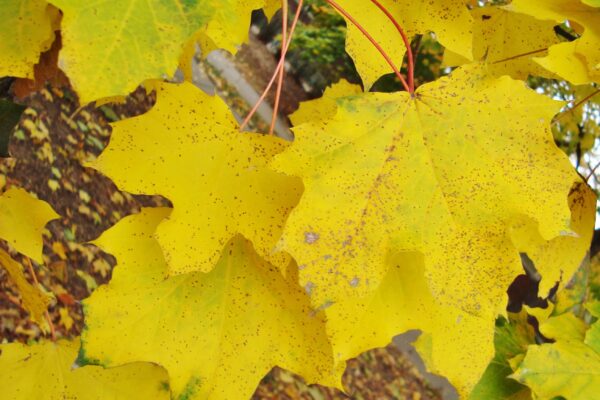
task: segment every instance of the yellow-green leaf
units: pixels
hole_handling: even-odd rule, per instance
[[[508,77],[488,78],[483,67],[472,65],[455,71],[452,76],[420,87],[414,99],[405,93],[388,94],[370,93],[338,100],[338,113],[329,121],[304,124],[294,129],[296,139],[292,146],[273,160],[273,167],[283,172],[303,178],[305,191],[298,205],[290,214],[281,244],[299,263],[301,284],[311,289],[311,301],[317,307],[371,294],[379,286],[389,267],[385,260],[388,251],[419,251],[424,255],[426,276],[436,299],[441,304],[457,306],[474,314],[494,317],[506,304],[505,290],[522,268],[518,252],[508,237],[508,229],[520,214],[537,221],[541,237],[547,240],[563,234],[570,234],[567,196],[576,176],[567,158],[553,143],[548,125],[561,104],[536,93]]]
[[[23,189],[13,187],[4,192],[0,197],[0,239],[5,240],[19,252],[25,255],[39,263],[42,263],[42,233],[45,226],[49,221],[60,216],[48,204],[35,198]]]
[[[61,67],[66,72],[84,104],[93,100],[124,95],[132,91],[145,80],[170,76],[174,73],[186,42],[200,29],[218,46],[232,50],[234,46],[240,44],[247,36],[252,9],[261,7],[266,0],[190,0],[186,1],[170,0],[127,0],[116,2],[100,2],[92,3],[75,0],[51,0],[64,14],[62,26],[63,46],[61,53]]]
[[[33,78],[33,65],[37,63],[42,52],[49,49],[54,37],[51,18],[52,14],[48,9],[48,2],[41,0],[0,0],[0,31],[2,35],[0,42],[0,76],[10,76],[28,78]]]
[[[29,283],[25,276],[21,265],[11,258],[8,253],[0,248],[0,266],[5,269],[9,277],[15,285],[17,289],[25,310],[29,313],[32,320],[40,326],[45,331],[47,323],[43,317],[52,299],[52,297],[40,288]]]
[[[95,243],[116,257],[117,263],[111,283],[98,289],[85,301],[86,327],[83,337],[85,358],[107,366],[139,360],[155,362],[168,370],[174,395],[187,398],[234,399],[249,398],[260,380],[275,364],[300,374],[308,381],[334,385],[340,381],[332,378],[333,360],[330,346],[324,333],[324,323],[321,315],[311,310],[306,295],[298,286],[283,278],[278,270],[255,253],[250,242],[238,235],[225,248],[221,258],[214,270],[207,274],[199,272],[165,278],[167,268],[158,245],[152,234],[156,226],[167,213],[169,209],[144,209],[141,214],[127,217],[102,235]]]
[[[559,42],[553,30],[554,22],[546,20],[542,21],[530,16],[495,7],[474,8],[471,12],[474,22],[473,47],[473,59],[487,63],[489,73],[495,76],[509,75],[516,79],[526,79],[528,75],[552,77],[548,72],[533,61],[531,57],[542,56],[548,47]],[[452,66],[464,64],[463,59],[457,59],[454,52],[446,52],[444,59],[444,64]]]
[[[170,398],[168,376],[162,368],[148,363],[137,363],[110,369],[94,366],[78,367],[74,365],[79,345],[79,340],[68,341],[62,340],[57,342],[43,341],[29,346],[19,343],[4,344],[0,346],[0,384],[3,398],[14,400],[46,399],[51,400],[67,399],[88,400],[144,400],[148,399],[165,400]]]
[[[519,368],[511,377],[528,386],[540,400],[552,399],[558,396],[562,396],[570,400],[586,400],[595,399],[600,391],[600,355],[591,348],[578,341],[558,341],[552,344],[530,345],[524,359]]]
[[[583,321],[570,312],[566,313],[553,317],[540,324],[540,332],[546,337],[550,339],[564,341],[568,340],[583,341],[587,327]]]
[[[379,1],[397,20],[403,28],[407,35],[409,40],[416,34],[423,34],[433,30],[441,44],[468,59],[472,59],[472,21],[464,1],[460,0],[432,0],[418,3],[405,1],[387,0]],[[380,10],[371,2],[363,0],[339,0],[338,3],[354,17],[371,35],[378,42],[399,68],[406,50],[401,38],[394,26]],[[346,49],[354,60],[356,67],[362,78],[365,89],[370,88],[375,81],[383,75],[393,72],[376,49],[351,22],[347,20],[347,28]]]
[[[236,121],[220,97],[210,96],[188,83],[180,85],[162,83],[157,85],[157,104],[145,115],[115,123],[110,144],[93,165],[112,179],[120,188],[129,192],[143,194],[161,194],[173,202],[174,210],[167,221],[158,227],[157,237],[165,253],[172,274],[199,270],[210,271],[218,259],[225,244],[238,233],[252,240],[258,252],[269,257],[280,235],[288,213],[297,202],[302,186],[299,180],[269,170],[266,163],[287,146],[287,142],[274,137],[239,132]]]

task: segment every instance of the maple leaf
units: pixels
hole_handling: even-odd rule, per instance
[[[596,322],[585,332],[585,323],[570,313],[566,313],[556,317],[550,318],[546,323],[545,333],[553,334],[556,343],[529,346],[527,353],[516,371],[511,377],[530,387],[538,399],[551,399],[559,396],[574,400],[585,400],[595,398],[600,391],[600,323]],[[588,309],[594,317],[600,317],[600,303],[595,302],[587,305]]]
[[[575,84],[581,84],[600,79],[600,49],[597,45],[600,41],[600,9],[584,4],[577,0],[514,0],[509,7],[514,10],[541,19],[550,20],[559,23],[569,20],[580,25],[584,30],[580,38],[568,43],[557,44],[549,49],[549,55],[544,58],[535,58],[540,65]]]
[[[494,318],[474,316],[455,307],[439,305],[430,292],[424,273],[423,256],[417,253],[395,253],[388,257],[389,270],[379,286],[369,295],[361,297],[351,296],[338,300],[335,304],[324,307],[327,320],[327,330],[333,350],[337,367],[344,364],[345,360],[355,357],[366,350],[387,345],[393,336],[412,329],[421,329],[423,333],[416,343],[417,350],[424,359],[428,370],[434,373],[445,376],[457,389],[461,397],[466,397],[477,382],[494,353],[493,340]],[[468,365],[468,368],[456,368],[457,365]]]
[[[281,0],[221,0],[205,30],[203,31],[204,37],[201,42],[204,55],[211,51],[218,48],[234,53],[239,45],[247,40],[250,23],[251,11],[265,7],[267,15],[273,12],[272,10],[277,9],[281,6]]]
[[[62,26],[63,46],[61,53],[61,67],[66,72],[84,104],[92,100],[120,96],[133,91],[143,80],[170,76],[174,73],[185,44],[196,33],[201,30],[218,46],[231,49],[247,37],[251,11],[264,5],[265,0],[194,0],[182,2],[169,0],[102,2],[91,4],[77,0],[51,0],[64,14]]]
[[[84,358],[107,366],[142,360],[158,363],[168,370],[174,395],[187,398],[236,399],[249,398],[260,379],[276,365],[301,374],[305,379],[339,386],[339,371],[336,379],[330,378],[333,366],[330,346],[324,333],[324,322],[321,315],[312,311],[305,293],[290,280],[284,279],[280,272],[257,255],[248,241],[239,236],[229,243],[215,269],[208,274],[197,272],[163,279],[167,268],[158,245],[152,234],[156,226],[170,210],[166,209],[143,209],[142,213],[125,218],[102,235],[95,243],[116,257],[117,263],[111,282],[95,291],[85,302],[86,327],[83,336]]]
[[[539,291],[544,295],[548,294],[553,286],[563,279],[568,279],[575,274],[589,249],[594,230],[596,211],[596,195],[588,185],[582,182],[578,182],[573,187],[568,197],[571,214],[570,227],[574,234],[559,236],[549,241],[545,240],[538,232],[538,224],[530,218],[525,217],[515,220],[510,228],[509,233],[515,246],[519,251],[528,255],[542,279],[539,285]]]
[[[271,158],[287,146],[287,142],[274,137],[239,132],[236,122],[225,104],[219,97],[209,96],[188,82],[181,85],[157,83],[157,104],[145,115],[115,123],[109,146],[92,165],[112,179],[122,189],[132,193],[165,195],[173,202],[174,210],[167,221],[158,227],[157,236],[169,264],[171,273],[183,273],[197,270],[210,271],[218,259],[225,244],[238,233],[252,240],[259,254],[269,256],[283,228],[287,215],[297,202],[302,188],[301,181],[272,171],[266,167]],[[282,256],[280,260],[272,260],[283,267],[289,260]]]
[[[432,0],[425,2],[411,2],[391,0],[381,0],[380,2],[395,18],[400,24],[406,33],[409,39],[416,34],[423,34],[433,31],[441,44],[468,59],[472,59],[472,21],[467,8],[462,0]],[[392,60],[402,60],[406,50],[395,27],[379,9],[369,1],[361,0],[338,0],[339,4],[352,15],[356,17],[358,21],[382,47]],[[363,81],[365,89],[370,88],[376,80],[383,75],[391,72],[389,66],[374,47],[365,37],[351,22],[347,20],[346,50],[352,58]]]
[[[4,192],[0,197],[0,238],[7,241],[14,249],[41,264],[43,262],[42,257],[42,233],[46,224],[51,220],[59,217],[49,204],[35,198],[23,189],[13,187]]]
[[[22,301],[23,308],[29,313],[31,319],[44,330],[46,330],[47,324],[45,317],[45,313],[53,297],[42,290],[39,286],[35,286],[29,283],[25,276],[21,265],[17,262],[4,250],[0,249],[0,265],[7,273],[9,277],[16,287],[19,295]]]
[[[0,31],[11,34],[4,34],[0,43],[0,53],[2,57],[0,61],[0,76],[8,76],[28,78],[33,78],[33,66],[38,60],[41,53],[50,48],[54,38],[54,32],[52,28],[52,19],[56,14],[49,10],[48,2],[41,0],[0,0]]]
[[[379,285],[388,268],[385,258],[388,251],[418,251],[425,255],[426,277],[437,301],[458,306],[475,314],[495,316],[505,303],[505,289],[522,269],[518,253],[508,237],[508,227],[519,216],[524,215],[537,222],[541,237],[546,240],[569,232],[570,211],[567,205],[567,196],[576,176],[567,158],[553,143],[548,124],[561,105],[534,92],[508,77],[489,78],[481,66],[471,65],[433,83],[421,86],[413,100],[408,93],[385,94],[371,93],[338,100],[338,114],[326,122],[308,123],[295,128],[296,139],[292,146],[273,160],[274,169],[303,178],[305,191],[298,205],[289,216],[280,245],[299,262],[301,284],[311,289],[311,301],[317,307],[335,303],[347,297],[365,296]]]
[[[149,399],[166,400],[170,398],[168,387],[168,376],[162,368],[148,363],[135,363],[120,367],[108,369],[94,366],[87,366],[73,369],[73,362],[77,356],[80,340],[61,340],[57,342],[43,341],[28,346],[22,343],[0,344],[0,382],[3,398],[18,400],[41,399],[72,399],[85,400],[118,399],[122,400],[137,399]]]
[[[555,22],[546,20],[539,20],[531,16],[496,7],[474,8],[471,13],[474,22],[473,35],[473,59],[486,63],[490,74],[495,76],[508,75],[516,79],[525,79],[530,75],[547,77],[551,78],[555,76],[535,62],[532,57],[539,57],[549,47],[559,42],[553,30]],[[444,55],[444,64],[450,66],[462,65],[471,61],[447,49]]]
[[[0,196],[0,238],[8,242],[14,249],[39,263],[42,263],[42,231],[47,223],[58,216],[48,204],[35,198],[23,189],[12,187]],[[30,284],[24,274],[22,266],[17,262],[4,250],[0,250],[0,266],[4,268],[15,285],[23,302],[23,306],[29,313],[32,320],[45,329],[47,324],[44,318],[44,313],[53,298],[40,287]]]

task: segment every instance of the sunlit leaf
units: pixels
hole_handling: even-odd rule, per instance
[[[494,315],[505,303],[505,290],[522,268],[518,252],[508,238],[508,228],[521,214],[537,222],[539,233],[544,240],[571,233],[567,196],[576,176],[567,158],[552,142],[548,124],[561,105],[525,88],[522,84],[507,77],[488,79],[480,67],[473,66],[455,71],[452,76],[420,87],[414,100],[404,93],[388,94],[371,93],[338,100],[338,113],[329,121],[304,124],[294,129],[296,140],[290,148],[273,160],[275,169],[303,178],[305,191],[298,206],[290,214],[281,244],[299,262],[301,283],[311,291],[311,299],[316,308],[350,297],[359,297],[372,293],[379,286],[389,267],[385,260],[388,251],[420,251],[425,257],[425,274],[437,301],[481,315]]]
[[[148,363],[136,363],[120,367],[108,369],[95,366],[77,367],[74,363],[79,345],[79,340],[61,340],[57,342],[43,341],[29,346],[21,343],[0,344],[0,384],[3,398],[14,400],[49,399],[106,400],[106,399],[123,400],[151,399],[162,400],[170,399],[168,376],[162,368]]]
[[[100,237],[95,243],[116,257],[117,263],[110,285],[99,288],[85,303],[86,329],[83,336],[84,348],[81,359],[111,366],[138,360],[156,362],[168,370],[174,395],[184,398],[237,399],[249,398],[260,379],[276,365],[300,374],[309,382],[317,381],[330,385],[339,385],[339,376],[332,373],[333,363],[330,346],[324,333],[324,322],[321,315],[311,310],[305,293],[292,282],[284,279],[278,270],[255,253],[250,242],[238,236],[227,245],[215,269],[207,274],[199,272],[164,279],[167,268],[157,242],[152,236],[156,225],[169,213],[169,209],[144,209],[141,214],[127,217]]]
[[[46,224],[51,220],[59,217],[48,204],[35,198],[23,189],[13,187],[4,192],[0,197],[0,239],[5,240],[19,252],[25,255],[39,263],[42,263],[42,232]]]
[[[49,48],[54,38],[54,33],[52,27],[52,12],[48,10],[48,2],[41,0],[0,0],[0,31],[2,35],[0,42],[0,77],[7,76],[33,78],[33,66],[38,60],[41,53]]]
[[[174,210],[167,221],[158,227],[157,237],[165,253],[172,274],[199,270],[210,271],[218,259],[224,246],[235,234],[240,233],[252,240],[258,252],[265,256],[270,255],[291,209],[296,203],[302,188],[300,181],[269,170],[266,165],[272,157],[287,147],[287,143],[278,138],[238,132],[238,125],[221,98],[210,96],[188,83],[182,85],[157,84],[157,105],[141,117],[115,123],[109,146],[93,165],[114,180],[121,189],[134,193],[163,195],[173,202]],[[278,262],[287,264],[286,259]]]

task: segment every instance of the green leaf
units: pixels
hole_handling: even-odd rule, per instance
[[[8,149],[10,138],[13,133],[13,131],[26,107],[0,98],[0,157],[10,157]]]

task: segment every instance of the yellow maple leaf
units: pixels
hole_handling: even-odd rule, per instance
[[[42,233],[46,224],[53,219],[59,217],[48,204],[35,198],[23,189],[12,187],[0,196],[0,239],[6,240],[14,249],[39,263],[42,263]],[[50,302],[52,297],[41,288],[30,284],[24,274],[22,266],[11,258],[9,254],[1,249],[0,254],[0,265],[5,269],[17,288],[25,309],[29,312],[31,318],[43,329],[47,328],[44,318],[44,314]]]
[[[338,100],[338,111],[334,118],[323,122],[305,124],[295,128],[296,140],[292,146],[273,160],[274,169],[303,178],[305,191],[298,205],[289,216],[280,245],[299,262],[301,284],[310,289],[314,307],[337,303],[348,297],[361,297],[373,292],[387,272],[387,251],[418,251],[425,255],[425,273],[436,300],[442,304],[460,307],[476,315],[495,316],[506,304],[505,290],[522,268],[518,252],[508,237],[510,224],[521,214],[537,221],[540,235],[545,241],[570,232],[567,196],[577,177],[567,158],[553,143],[548,125],[561,104],[536,93],[508,77],[488,78],[484,67],[471,65],[457,70],[450,76],[419,88],[413,100],[407,93],[384,94],[371,93]]]
[[[206,39],[202,48],[204,54],[208,54],[208,52],[217,48],[221,48],[230,52],[235,53],[239,45],[247,40],[250,23],[251,11],[265,7],[268,15],[274,9],[280,7],[282,1],[278,0],[221,0],[219,5],[204,32]]]
[[[571,400],[582,400],[595,399],[600,391],[600,323],[597,321],[585,332],[586,324],[571,313],[566,313],[549,319],[540,328],[544,327],[544,334],[551,334],[555,342],[529,346],[526,354],[515,372],[511,377],[530,387],[536,398],[543,399],[553,399],[557,397],[562,397]],[[585,305],[589,312],[596,318],[600,317],[600,303],[595,302]]]
[[[536,269],[542,278],[539,287],[540,295],[547,296],[551,288],[560,280],[567,281],[573,276],[583,260],[589,248],[593,236],[596,210],[596,196],[590,187],[581,181],[574,185],[569,196],[569,201],[571,212],[571,228],[574,234],[560,236],[548,241],[544,240],[538,232],[538,223],[526,217],[515,220],[510,228],[510,232],[513,242],[520,252],[526,253],[533,262]]]
[[[175,71],[186,43],[198,31],[204,32],[216,46],[232,49],[247,37],[251,11],[264,5],[266,0],[193,0],[184,2],[164,0],[104,2],[90,3],[77,0],[52,0],[64,13],[62,26],[63,42],[60,61],[62,69],[66,72],[84,104],[90,101],[124,95],[132,91],[145,80],[171,76]]]
[[[538,57],[544,54],[547,48],[559,41],[553,30],[555,23],[547,20],[539,20],[531,16],[496,7],[474,8],[471,12],[474,23],[473,46],[473,59],[487,63],[489,73],[498,76],[507,74],[516,79],[526,79],[529,75],[549,77],[555,76],[532,60],[532,57]],[[444,54],[444,64],[451,66],[461,65],[469,61],[448,50]]]
[[[381,0],[380,2],[396,19],[400,24],[410,40],[415,34],[423,34],[433,30],[441,44],[468,59],[472,59],[472,21],[464,1],[460,0],[432,0],[420,3],[391,0]],[[372,2],[365,0],[338,0],[337,2],[355,18],[371,35],[378,42],[399,68],[406,50],[399,34],[394,26],[380,10]],[[392,72],[389,66],[375,48],[351,22],[347,21],[346,49],[352,58],[363,81],[365,89],[369,89],[375,81],[383,75]]]
[[[533,60],[542,67],[553,72],[560,77],[570,82],[575,85],[581,85],[592,82],[596,80],[600,80],[600,73],[597,78],[592,75],[589,70],[584,56],[576,52],[572,42],[565,42],[553,46],[549,48],[548,55],[544,57],[534,57]]]
[[[565,79],[577,84],[581,84],[600,79],[600,38],[600,9],[585,4],[578,0],[514,0],[509,7],[515,11],[530,15],[536,18],[550,20],[561,23],[567,20],[579,24],[584,30],[581,37],[569,43],[560,44],[558,49],[550,52],[549,56],[538,60],[540,64]],[[585,80],[586,74],[581,73],[582,69],[586,69],[589,80]],[[578,67],[573,67],[571,63],[578,63]]]
[[[0,248],[0,267],[4,268],[11,280],[15,285],[22,301],[23,307],[30,315],[30,318],[44,330],[48,327],[45,318],[45,312],[52,299],[52,297],[40,288],[33,285],[26,279],[21,265],[11,258],[8,253]]]
[[[49,204],[35,198],[23,189],[13,187],[4,192],[0,197],[0,238],[7,241],[14,249],[41,264],[43,262],[42,257],[42,233],[46,224],[51,220],[59,217]]]
[[[391,267],[379,286],[371,295],[363,297],[347,297],[325,309],[328,325],[328,332],[337,364],[342,363],[369,349],[387,345],[393,336],[411,329],[419,329],[424,332],[417,342],[417,348],[424,359],[429,371],[445,376],[457,389],[461,395],[466,397],[478,380],[494,354],[493,334],[494,330],[494,317],[483,318],[474,316],[455,307],[439,305],[430,293],[424,274],[422,254],[414,253],[398,253],[390,255],[388,263]],[[457,364],[467,366],[469,368],[456,368]]]
[[[109,399],[120,400],[149,399],[166,400],[170,398],[167,373],[163,369],[155,365],[139,362],[115,368],[107,369],[95,366],[86,366],[73,369],[79,346],[79,339],[71,341],[61,340],[57,342],[43,341],[29,346],[21,343],[0,344],[0,384],[3,398],[14,400],[47,399],[52,400],[67,399],[90,400],[102,400]]]
[[[305,293],[296,285],[282,277],[278,270],[259,257],[247,240],[238,236],[227,245],[217,266],[208,274],[197,272],[163,279],[167,268],[158,245],[152,235],[156,226],[169,213],[169,209],[145,209],[139,214],[127,217],[102,235],[95,243],[116,257],[117,263],[110,285],[100,287],[85,303],[86,327],[83,337],[85,359],[108,366],[140,360],[158,363],[168,370],[174,395],[190,398],[231,399],[249,398],[261,378],[277,365],[300,374],[310,382],[316,381],[331,385],[339,384],[339,375],[332,374],[333,360],[330,347],[324,332],[324,322],[321,315],[312,311]]]
[[[122,189],[132,193],[164,195],[173,202],[174,210],[167,221],[158,227],[157,236],[168,262],[171,273],[182,273],[198,270],[209,272],[218,259],[224,246],[235,234],[240,233],[252,240],[260,255],[269,256],[281,232],[287,216],[298,200],[302,187],[300,180],[270,170],[267,165],[271,158],[285,148],[289,143],[274,137],[239,132],[236,122],[225,104],[219,97],[209,96],[188,82],[181,85],[161,83],[157,85],[157,105],[146,114],[114,124],[110,145],[92,165],[112,179]],[[286,266],[288,260],[281,257],[277,265]]]
[[[53,14],[45,0],[0,0],[0,31],[4,33],[0,42],[0,76],[12,76],[33,79],[33,65],[37,63],[42,52],[49,49],[54,39],[54,33],[52,27],[52,20]]]

